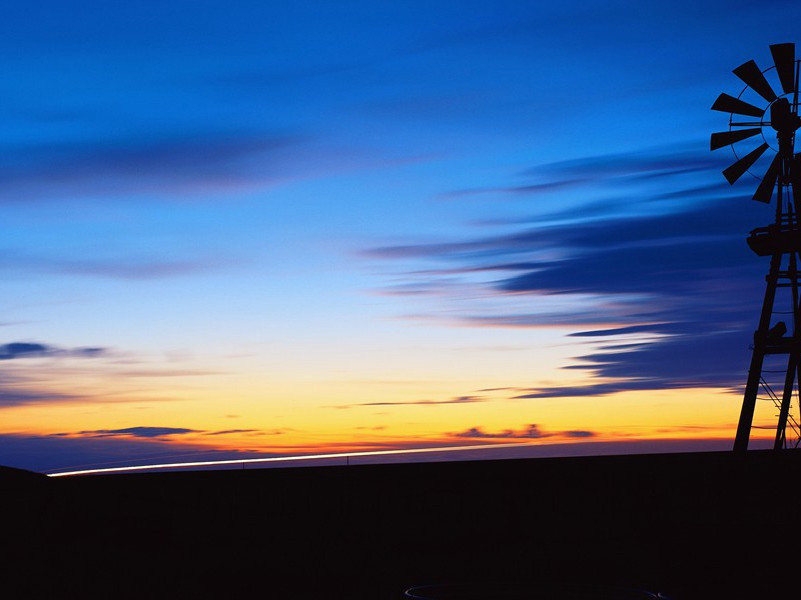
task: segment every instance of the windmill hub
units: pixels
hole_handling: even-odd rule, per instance
[[[801,118],[793,112],[791,105],[787,98],[780,98],[770,106],[770,124],[776,130],[779,137],[790,136],[801,126]]]

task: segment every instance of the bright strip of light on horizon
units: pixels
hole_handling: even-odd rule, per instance
[[[172,463],[80,470],[55,473],[48,473],[48,477],[56,477],[95,474],[101,474],[162,469],[248,464],[289,461],[295,461],[373,456],[380,456],[425,453],[475,450],[529,446],[534,444],[529,442],[517,443],[426,448],[342,453],[336,453],[264,458]]]

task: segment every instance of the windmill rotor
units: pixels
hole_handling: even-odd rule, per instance
[[[770,49],[774,64],[762,71],[754,60],[749,60],[732,71],[746,85],[736,97],[725,93],[720,94],[711,107],[714,111],[729,113],[729,130],[713,133],[710,139],[710,149],[714,151],[727,146],[731,147],[736,161],[722,172],[729,184],[735,184],[747,171],[760,181],[752,199],[769,204],[777,183],[788,185],[794,183],[792,174],[798,171],[793,167],[795,131],[801,127],[801,119],[798,115],[799,67],[800,61],[795,58],[795,43],[771,44]],[[768,78],[775,80],[773,86]]]

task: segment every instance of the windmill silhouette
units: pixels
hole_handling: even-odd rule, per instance
[[[801,198],[801,155],[794,152],[795,133],[801,126],[801,119],[798,115],[799,87],[799,61],[795,57],[795,45],[791,43],[770,45],[774,65],[762,71],[752,59],[732,71],[746,85],[737,97],[722,93],[712,105],[713,110],[729,113],[729,130],[711,135],[710,147],[712,151],[730,146],[737,160],[722,173],[731,185],[748,172],[759,181],[752,199],[768,204],[776,194],[775,222],[751,232],[746,242],[758,256],[771,256],[764,299],[757,329],[754,334],[752,356],[734,446],[734,451],[746,451],[753,427],[773,427],[753,425],[757,399],[772,402],[778,412],[773,448],[797,447],[801,441],[801,430],[792,410],[793,398],[799,399],[799,383],[801,379],[801,308],[799,304],[799,260],[801,256],[801,231],[799,205]],[[781,93],[777,94],[768,79],[780,85]],[[774,362],[776,368],[767,368],[766,361]]]

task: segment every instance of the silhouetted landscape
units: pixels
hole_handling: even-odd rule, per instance
[[[798,597],[797,499],[801,496],[801,153],[796,153],[801,71],[794,41],[801,4],[675,2],[665,6],[628,0],[579,3],[483,2],[147,2],[72,6],[48,0],[32,9],[20,2],[3,12],[4,117],[0,196],[3,230],[0,361],[0,464],[0,481],[4,598],[224,598],[398,600],[414,586],[451,585],[460,592],[429,600],[636,600],[590,590],[644,590],[655,600],[777,600]],[[580,587],[570,598],[535,591],[562,584]],[[505,585],[532,591],[513,598],[495,593]]]
[[[24,586],[26,597],[112,597],[315,598],[398,599],[409,586],[441,582],[563,581],[618,585],[661,592],[676,600],[716,598],[788,598],[795,589],[790,576],[797,571],[794,502],[801,490],[796,475],[801,464],[801,452],[790,450],[781,452],[703,453],[431,463],[49,478],[13,469],[2,470],[8,583]]]

